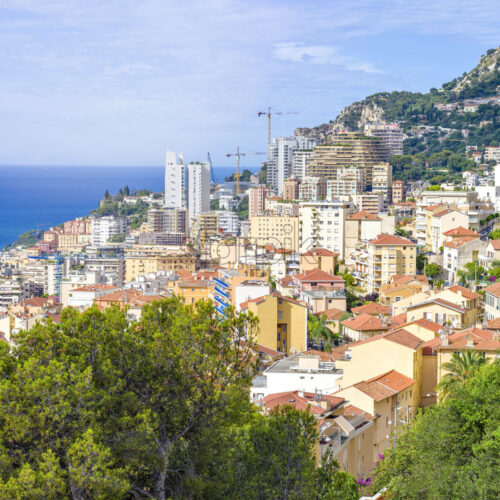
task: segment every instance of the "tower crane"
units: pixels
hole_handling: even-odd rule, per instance
[[[236,153],[230,153],[226,154],[226,157],[236,157],[236,175],[235,173],[236,181],[236,195],[240,194],[240,159],[242,156],[253,155],[266,155],[266,153],[262,152],[250,152],[244,153],[240,152],[240,148],[241,147],[237,146],[236,151]]]
[[[263,115],[267,116],[268,125],[267,144],[269,145],[271,141],[271,115],[283,115],[300,114],[297,112],[271,112],[271,107],[268,107],[268,108],[267,112],[259,112],[257,113],[258,117],[265,116]]]

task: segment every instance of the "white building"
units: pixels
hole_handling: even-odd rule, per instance
[[[186,224],[189,228],[195,216],[203,212],[208,212],[210,209],[210,164],[207,162],[191,162],[188,166],[188,202],[189,224]]]
[[[240,226],[240,222],[237,214],[233,212],[222,211],[218,211],[218,227],[220,231],[226,234],[230,234],[235,236],[239,235]]]
[[[279,360],[266,370],[264,372],[262,376],[255,378],[251,388],[251,397],[252,401],[259,401],[268,394],[272,394],[291,391],[301,391],[328,395],[337,391],[340,387],[339,381],[342,377],[342,371],[335,369],[335,362],[321,362],[319,356],[300,354]]]
[[[240,305],[244,302],[266,296],[271,294],[271,285],[267,281],[257,280],[253,280],[249,279],[235,286],[234,299],[234,303],[236,311],[239,312],[241,309]]]
[[[292,173],[297,179],[302,180],[306,177],[307,173],[306,172],[307,161],[312,154],[314,149],[297,149],[293,151],[292,160]]]
[[[316,202],[304,202],[300,204],[299,213],[299,230],[300,252],[302,253],[316,247],[320,247],[338,253],[341,259],[344,259],[344,243],[345,221],[346,217],[354,211],[352,201],[340,202],[314,201]]]
[[[478,238],[468,236],[460,238],[456,238],[451,241],[445,242],[443,248],[443,266],[446,274],[446,278],[449,283],[455,283],[457,279],[457,271],[462,268],[467,263],[479,260],[479,255],[485,251],[487,245]]]
[[[268,183],[280,196],[283,194],[284,182],[292,173],[293,154],[295,149],[312,149],[316,144],[316,140],[300,136],[292,136],[288,137],[282,137],[274,138],[272,143],[268,147],[268,156],[267,177]]]
[[[164,206],[167,208],[186,208],[186,170],[181,153],[178,159],[176,153],[167,150],[166,155],[165,178],[165,201]]]
[[[404,137],[402,131],[397,123],[381,123],[379,124],[369,124],[365,125],[365,132],[367,135],[381,138],[383,142],[389,150],[392,156],[397,155],[403,155],[403,143]]]
[[[92,306],[95,299],[104,295],[117,291],[119,289],[113,285],[105,284],[98,284],[94,285],[89,285],[74,289],[68,294],[68,305],[71,307],[84,310]]]
[[[106,246],[107,243],[110,238],[115,235],[126,233],[127,229],[127,218],[119,218],[111,216],[106,216],[98,219],[93,219],[92,228],[92,246],[97,248]]]

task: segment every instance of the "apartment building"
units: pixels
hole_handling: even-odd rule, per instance
[[[440,249],[443,245],[446,239],[445,233],[459,226],[467,227],[469,222],[469,218],[467,214],[438,205],[426,208],[426,236],[425,245],[426,249],[435,253],[440,253]]]
[[[457,281],[457,271],[462,268],[466,264],[470,262],[478,262],[480,254],[485,251],[487,245],[478,238],[473,236],[464,236],[466,237],[452,239],[452,241],[444,242],[443,247],[443,268],[446,274],[446,278],[448,282],[453,283]]]
[[[274,293],[256,299],[252,299],[240,305],[242,312],[251,312],[257,316],[259,323],[256,342],[264,347],[289,354],[292,349],[296,352],[303,352],[307,347],[307,307],[302,303],[287,297]]]
[[[152,232],[181,233],[186,233],[186,208],[153,208],[148,210],[148,219],[147,223],[148,229]]]
[[[284,248],[295,252],[299,250],[299,217],[258,216],[250,217],[250,228],[249,239],[250,243],[261,246],[272,245],[276,248]]]
[[[310,201],[326,200],[327,196],[327,183],[326,179],[322,179],[318,177],[310,177],[308,176],[304,178],[299,186],[299,200]]]
[[[404,238],[387,234],[381,234],[376,238],[369,241],[367,246],[368,252],[367,285],[368,292],[379,292],[381,284],[388,283],[393,275],[412,275],[416,274],[416,244]]]
[[[168,249],[156,246],[135,245],[125,250],[125,281],[132,281],[138,276],[163,271],[177,272],[182,270],[186,270],[191,272],[195,271],[197,264],[197,259],[195,255],[182,249],[174,250],[167,247]]]
[[[399,180],[395,180],[392,184],[392,202],[395,203],[400,203],[405,201],[405,186],[403,181]]]
[[[299,189],[300,181],[293,176],[290,178],[284,181],[283,199],[287,200],[295,200],[299,198]]]
[[[343,167],[338,169],[331,179],[328,179],[326,183],[326,198],[328,201],[339,200],[353,200],[356,195],[360,194],[366,190],[366,186],[365,169],[354,167]]]
[[[305,252],[300,255],[300,261],[299,272],[302,273],[313,270],[318,269],[327,273],[334,274],[338,260],[339,254],[321,247],[317,247]]]
[[[109,239],[117,235],[126,233],[127,229],[127,219],[118,217],[108,216],[97,218],[92,220],[92,246],[97,248],[106,246]]]
[[[300,182],[306,177],[307,165],[307,160],[311,157],[313,149],[297,149],[293,151],[292,160],[292,175],[296,177]]]
[[[198,214],[210,211],[210,164],[207,162],[190,162],[187,169],[188,173],[188,226],[189,228],[195,218]]]
[[[369,136],[380,137],[389,151],[391,156],[398,155],[403,155],[403,144],[404,136],[402,131],[397,123],[382,123],[378,124],[369,124],[365,125],[365,133]]]
[[[491,161],[495,161],[500,164],[500,147],[498,146],[487,146],[485,149],[484,158],[486,162]]]
[[[186,174],[186,168],[181,154],[177,157],[176,153],[169,151],[166,152],[165,175],[165,197],[164,204],[165,208],[187,208],[186,189],[187,185]]]
[[[308,176],[324,178],[335,178],[337,169],[344,167],[360,167],[366,169],[366,182],[368,186],[372,186],[372,166],[378,164],[389,161],[391,155],[381,138],[365,136],[364,134],[356,132],[345,132],[334,134],[331,138],[330,144],[322,146],[315,147],[311,156],[308,160],[307,171]]]
[[[302,150],[313,148],[317,143],[316,139],[308,138],[301,136],[292,136],[288,137],[281,137],[275,138],[268,146],[267,184],[272,187],[279,196],[283,196],[284,181],[292,175],[293,154],[296,149]]]
[[[381,194],[385,198],[390,201],[392,194],[392,164],[385,162],[376,164],[371,167],[372,171],[372,192],[376,194]]]
[[[249,207],[249,217],[257,216],[262,214],[266,208],[266,199],[268,198],[270,191],[267,186],[259,186],[253,187],[248,189]]]
[[[380,212],[384,212],[385,208],[385,199],[383,194],[370,192],[368,193],[360,193],[354,197],[354,202],[358,211],[363,211],[370,212],[374,214],[378,214]]]
[[[320,247],[339,254],[340,259],[344,259],[344,236],[345,220],[353,211],[353,206],[351,202],[340,202],[317,201],[315,202],[304,202],[300,204],[299,215],[300,247],[300,251],[303,253],[313,248]]]
[[[489,286],[484,289],[485,294],[484,303],[484,311],[485,319],[489,321],[493,319],[500,318],[500,281],[499,283],[495,283]]]

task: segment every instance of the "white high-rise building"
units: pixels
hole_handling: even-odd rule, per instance
[[[178,158],[175,152],[167,151],[166,154],[165,179],[165,208],[186,208],[186,170],[181,153]]]
[[[292,136],[290,137],[282,137],[274,138],[272,143],[268,147],[268,155],[267,178],[268,184],[276,191],[279,196],[283,195],[284,181],[292,175],[293,154],[294,150],[301,149],[312,149],[317,143],[316,139],[308,138],[301,136]]]
[[[292,173],[296,178],[300,180],[304,180],[307,175],[306,168],[308,158],[312,155],[313,149],[298,149],[294,150],[292,160]]]
[[[402,131],[397,123],[378,123],[374,124],[369,124],[365,125],[365,133],[370,136],[380,137],[390,152],[390,156],[399,155],[403,155],[403,146],[404,136]]]
[[[188,202],[189,224],[186,225],[190,227],[195,216],[200,213],[210,211],[210,164],[207,162],[190,162],[187,168],[188,172]]]
[[[111,216],[105,216],[105,217],[93,219],[92,228],[92,246],[97,248],[105,246],[110,238],[115,235],[126,233],[127,229],[127,218],[118,218]]]

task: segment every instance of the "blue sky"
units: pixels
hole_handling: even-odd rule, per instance
[[[209,150],[216,165],[232,164],[224,155],[239,146],[255,151],[266,151],[266,122],[256,114],[270,106],[277,111],[294,111],[300,114],[278,116],[273,120],[273,135],[289,135],[298,126],[313,126],[335,118],[342,107],[375,92],[389,90],[426,91],[471,69],[487,49],[498,45],[499,0],[434,0],[430,1],[338,0],[331,1],[233,0],[0,0],[0,164],[63,165],[162,165],[166,148],[183,152],[186,160],[203,160]],[[261,158],[248,156],[243,163],[255,166]]]

